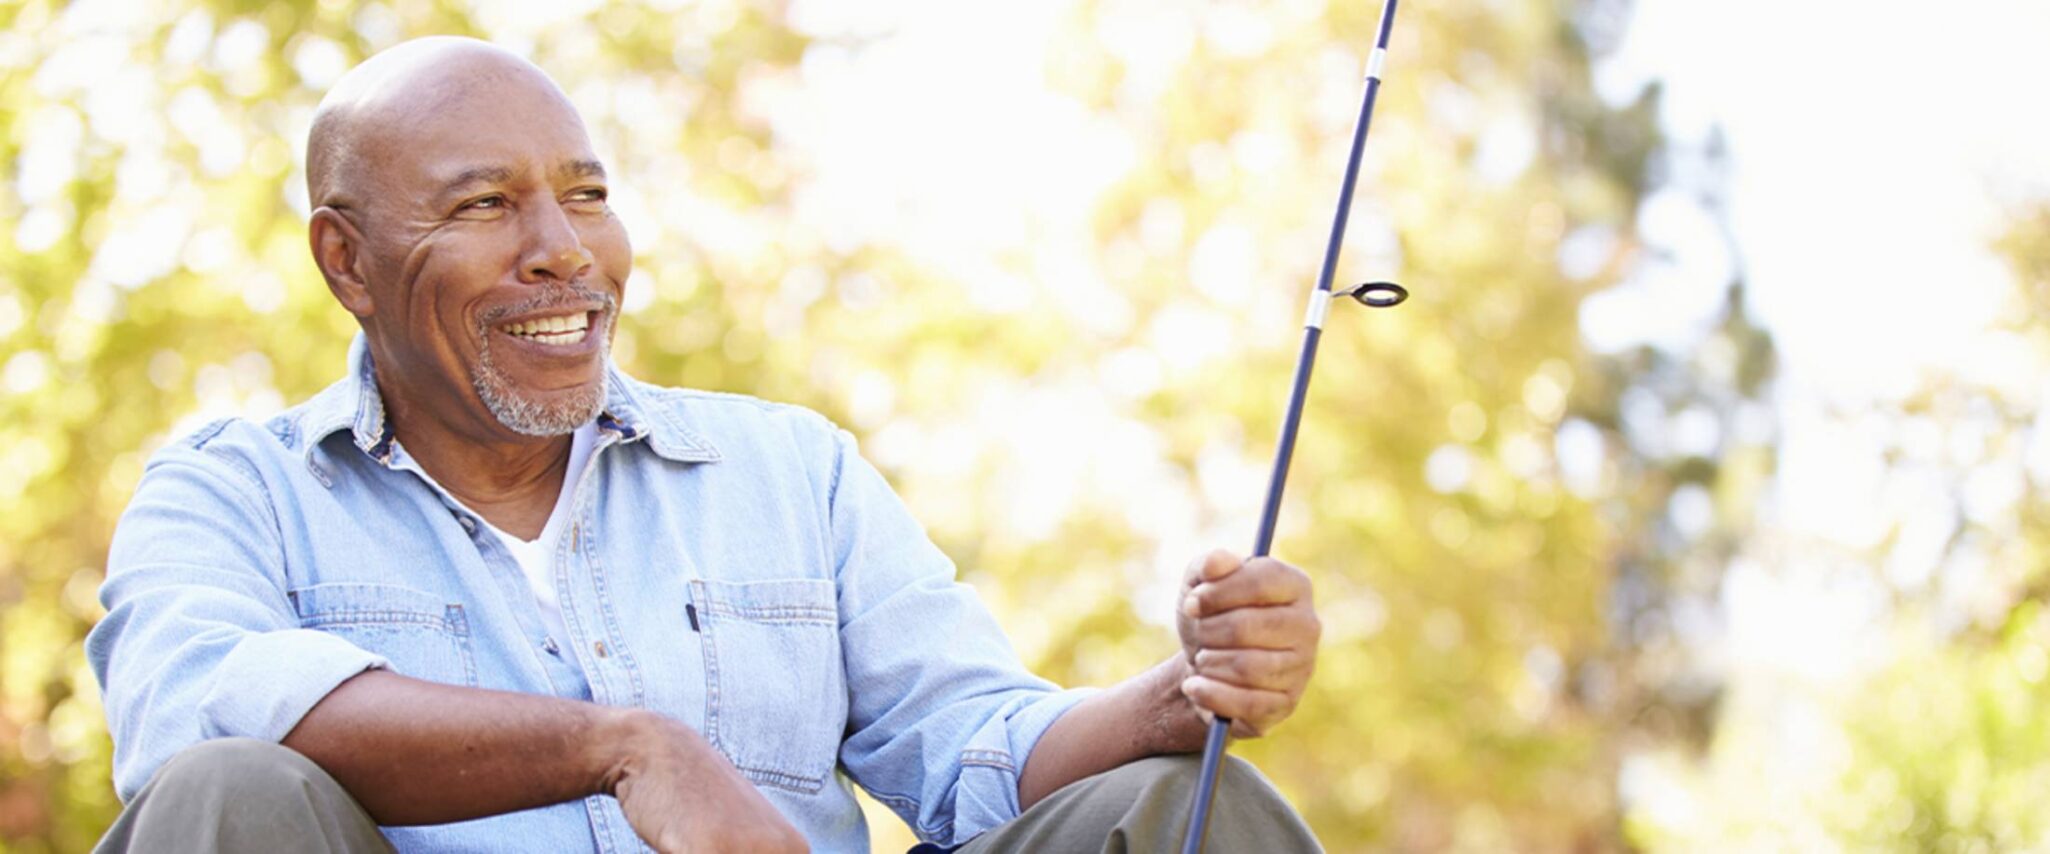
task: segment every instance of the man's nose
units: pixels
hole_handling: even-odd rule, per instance
[[[567,213],[559,203],[549,203],[530,209],[526,250],[520,264],[520,279],[525,283],[536,284],[551,280],[565,283],[574,281],[585,273],[593,263],[593,257],[583,244]]]

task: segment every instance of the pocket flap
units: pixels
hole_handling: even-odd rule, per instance
[[[781,579],[765,581],[733,582],[692,580],[692,596],[702,613],[763,623],[811,623],[838,624],[837,591],[833,582],[820,579]]]
[[[308,626],[360,623],[424,622],[454,631],[464,630],[463,621],[451,617],[460,613],[461,606],[447,601],[445,597],[402,586],[364,583],[325,583],[289,590],[288,596],[302,624]]]

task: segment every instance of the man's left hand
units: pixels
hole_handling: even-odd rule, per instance
[[[1192,674],[1183,680],[1180,690],[1205,716],[1220,715],[1231,719],[1233,737],[1259,737],[1293,713],[1313,672],[1321,625],[1313,607],[1311,582],[1303,571],[1267,556],[1246,561],[1226,550],[1215,550],[1191,563],[1185,576],[1178,611],[1178,630]]]

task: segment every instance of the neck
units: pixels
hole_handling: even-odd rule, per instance
[[[563,486],[572,445],[572,435],[537,437],[515,433],[487,414],[480,416],[461,414],[450,417],[413,404],[401,387],[387,384],[381,375],[378,380],[395,437],[422,469],[456,499],[501,530],[529,540],[538,538],[553,510]]]

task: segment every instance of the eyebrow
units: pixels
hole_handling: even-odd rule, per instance
[[[474,184],[485,183],[501,184],[510,182],[513,176],[513,169],[501,166],[479,166],[465,169],[443,185],[440,195],[452,195]]]
[[[557,168],[558,175],[563,177],[604,179],[607,175],[604,167],[599,161],[587,159],[580,159],[565,162]]]
[[[464,170],[442,185],[441,195],[453,195],[475,184],[502,184],[511,182],[514,176],[514,170],[504,166],[475,166]],[[606,176],[606,170],[599,161],[588,159],[564,161],[554,170],[559,178],[592,178],[603,180]]]

